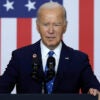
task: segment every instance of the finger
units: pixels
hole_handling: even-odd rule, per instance
[[[89,89],[89,94],[94,95],[92,96],[96,96],[98,93],[99,92],[95,89],[91,89],[93,88]]]

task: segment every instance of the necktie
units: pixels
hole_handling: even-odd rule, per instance
[[[47,64],[46,65],[45,69],[46,83],[46,87],[48,94],[51,94],[52,92],[54,81],[55,77],[55,73],[54,68],[55,70],[54,66],[55,68],[55,58],[53,56],[54,52],[52,51],[51,50],[48,54]]]

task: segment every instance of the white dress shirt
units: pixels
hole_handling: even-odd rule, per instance
[[[48,56],[48,52],[51,51],[51,50],[46,47],[42,41],[40,43],[41,49],[42,59],[43,69],[45,72],[45,68]],[[52,50],[52,52],[53,50],[55,54],[53,56],[55,59],[56,63],[55,68],[55,72],[57,72],[59,60],[60,59],[60,55],[62,46],[62,42],[60,42],[60,43],[57,47],[56,49]]]

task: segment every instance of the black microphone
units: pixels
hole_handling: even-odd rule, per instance
[[[38,56],[37,58],[37,54],[33,54],[32,69],[32,78],[37,81],[40,81],[39,70],[40,66]]]
[[[37,55],[38,54],[33,54],[32,68],[32,77],[35,81],[36,82],[40,84],[41,84],[41,91],[44,95],[45,91],[45,84],[44,77],[40,75],[40,71],[39,73],[40,69],[40,60]]]
[[[47,71],[45,80],[46,80],[47,83],[49,81],[52,80],[55,75],[55,67],[56,63],[55,62],[55,58],[51,56],[49,58],[48,56],[47,63],[48,71]]]

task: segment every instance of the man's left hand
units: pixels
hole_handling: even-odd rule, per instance
[[[98,95],[100,93],[97,89],[91,88],[90,88],[88,92],[88,94],[90,94],[94,96]]]

